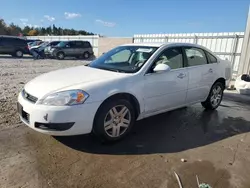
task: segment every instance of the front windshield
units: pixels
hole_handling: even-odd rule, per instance
[[[66,47],[64,46],[68,43],[66,42],[62,42],[64,41],[60,42],[55,46],[60,47]]]
[[[99,58],[92,62],[89,66],[92,67],[100,69],[115,71],[120,72],[130,73],[134,73],[138,71],[146,62],[158,48],[157,47],[141,46],[120,46],[104,54]]]

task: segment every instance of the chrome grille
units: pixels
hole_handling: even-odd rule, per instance
[[[22,94],[23,92],[23,97],[29,101],[33,103],[36,103],[38,99],[39,98],[37,98],[34,96],[33,96],[25,91],[24,89],[23,91]]]

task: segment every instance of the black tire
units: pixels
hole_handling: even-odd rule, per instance
[[[62,60],[65,58],[65,54],[62,52],[58,52],[56,55],[57,59]]]
[[[211,88],[210,92],[206,100],[207,101],[205,101],[201,103],[204,108],[208,110],[215,110],[220,104],[223,98],[223,92],[225,88],[223,83],[219,82],[216,82]],[[221,90],[221,92],[217,94],[220,94],[221,95],[220,100],[219,98],[215,104],[213,104],[211,100],[213,100],[214,96],[213,90],[219,87]]]
[[[23,51],[21,50],[16,50],[13,55],[15,57],[22,58],[23,56]]]
[[[84,52],[82,56],[84,60],[85,59],[89,59],[90,57],[90,53],[88,52]]]
[[[135,111],[133,107],[129,101],[124,99],[117,99],[113,100],[110,100],[101,105],[96,114],[93,127],[93,131],[92,132],[103,142],[114,142],[123,139],[131,130],[135,122]],[[129,111],[131,120],[127,128],[122,127],[119,128],[119,132],[122,134],[113,138],[111,135],[109,135],[108,131],[112,131],[110,134],[113,134],[113,131],[114,128],[111,128],[107,131],[105,131],[104,124],[104,122],[108,116],[110,116],[109,111],[114,107],[119,106],[117,107],[118,109],[121,105],[126,107]],[[115,121],[114,118],[112,121],[110,118],[110,122],[111,120],[113,125]],[[119,109],[119,111],[117,110],[119,113],[120,111]],[[120,132],[124,131],[123,133]]]

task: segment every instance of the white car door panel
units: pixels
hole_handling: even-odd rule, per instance
[[[188,48],[184,48],[184,50],[187,56],[187,64],[188,68],[187,68],[189,75],[188,89],[187,96],[187,103],[192,103],[205,100],[209,93],[211,87],[214,82],[214,78],[215,66],[214,64],[208,64],[208,61],[204,51],[202,49],[190,47],[186,47]]]
[[[144,84],[144,91],[143,89],[145,104],[145,114],[149,114],[174,108],[186,104],[186,98],[188,82],[188,73],[186,68],[184,68],[183,56],[182,51],[180,47],[173,47],[164,49],[152,65],[151,69],[150,68],[150,73],[145,75]],[[169,66],[171,70],[166,72],[153,72],[152,68],[160,64],[165,64]]]
[[[183,105],[185,104],[186,96],[187,92],[188,78],[188,73],[184,67],[183,69],[177,70],[173,70],[169,72],[161,73],[155,73],[147,75],[145,75],[144,97],[145,103],[145,112],[147,113],[151,113],[165,109],[168,109]]]
[[[202,66],[190,67],[187,69],[189,74],[188,92],[187,93],[187,101],[188,103],[192,103],[204,99],[209,91],[209,82],[210,81],[206,80],[206,74],[204,70],[204,67],[201,65]]]

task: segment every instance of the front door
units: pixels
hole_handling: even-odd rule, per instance
[[[160,112],[179,107],[185,105],[186,101],[187,88],[188,82],[188,73],[185,67],[184,67],[182,51],[180,47],[176,47],[172,48],[168,48],[163,51],[154,62],[148,73],[146,73],[144,81],[145,82],[144,89],[145,112],[145,116]],[[168,72],[154,73],[153,68],[157,65],[162,63],[166,64],[172,69]]]

